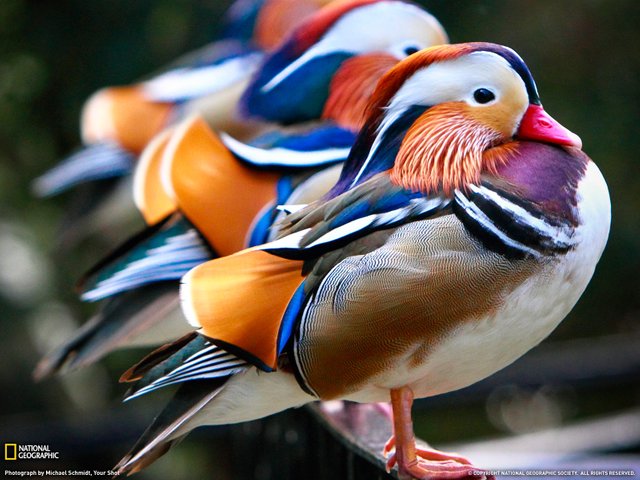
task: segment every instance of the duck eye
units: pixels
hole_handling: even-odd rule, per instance
[[[418,47],[414,46],[408,46],[404,48],[404,53],[408,56],[412,55],[412,54],[416,53],[420,50]]]
[[[475,101],[480,104],[485,104],[490,102],[495,99],[495,94],[491,91],[485,88],[480,88],[475,90],[473,96]]]

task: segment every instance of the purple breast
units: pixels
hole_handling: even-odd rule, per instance
[[[522,141],[519,145],[516,153],[503,165],[498,168],[498,177],[512,185],[523,199],[537,205],[543,210],[552,215],[568,219],[574,224],[578,221],[574,216],[577,200],[576,196],[578,184],[585,172],[590,158],[581,151],[573,148],[564,148],[543,143]]]

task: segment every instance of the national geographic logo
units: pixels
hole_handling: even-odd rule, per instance
[[[5,460],[16,460],[17,458],[17,444],[13,443],[15,444],[5,444],[4,455]]]
[[[49,445],[28,444],[4,443],[4,458],[6,461],[19,460],[59,459],[59,452],[56,451],[52,451]]]

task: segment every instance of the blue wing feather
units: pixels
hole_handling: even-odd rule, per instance
[[[312,151],[330,148],[337,148],[350,147],[355,140],[355,134],[351,131],[330,123],[322,124],[304,132],[286,135],[282,135],[274,142],[273,146],[304,152],[305,151]]]
[[[450,207],[451,199],[440,194],[426,196],[420,192],[413,192],[391,184],[385,172],[316,208],[312,206],[290,215],[293,219],[290,224],[281,229],[287,235],[259,248],[285,258],[302,260],[313,259],[331,250],[335,250],[356,239],[378,230],[393,228],[402,224],[434,216]],[[316,219],[311,224],[305,221],[305,217]]]
[[[227,11],[224,17],[223,22],[222,38],[233,38],[247,42],[251,40],[253,37],[257,19],[265,0],[236,0]]]
[[[325,124],[300,131],[294,132],[271,132],[254,140],[249,144],[243,143],[224,133],[220,135],[224,144],[239,160],[256,168],[279,169],[306,169],[323,166],[327,166],[345,161],[348,156],[355,137],[353,133],[332,124]]]
[[[284,350],[292,335],[295,326],[301,314],[307,299],[305,291],[305,283],[303,282],[297,289],[288,305],[282,320],[278,337],[278,341],[277,354],[280,355]]]
[[[320,118],[328,96],[331,79],[338,68],[351,54],[344,52],[340,52],[313,58],[292,72],[271,89],[265,90],[265,86],[290,64],[298,58],[293,51],[293,46],[290,42],[269,56],[247,89],[241,101],[241,109],[248,116],[256,117],[285,124],[291,124]]]
[[[267,209],[262,215],[255,225],[251,233],[248,247],[253,247],[267,242],[270,229],[278,212],[277,207]],[[290,196],[294,189],[293,184],[293,178],[287,175],[280,178],[277,183],[277,194],[276,205],[285,203]]]

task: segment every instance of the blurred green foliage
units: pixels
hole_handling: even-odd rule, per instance
[[[38,356],[38,318],[60,319],[46,335],[54,335],[77,324],[91,309],[78,303],[71,288],[78,275],[112,245],[98,238],[61,257],[53,250],[58,223],[67,207],[68,197],[40,200],[32,198],[28,183],[79,144],[78,123],[82,102],[94,91],[106,85],[126,84],[151,72],[183,53],[214,39],[220,17],[229,2],[214,0],[62,0],[45,2],[36,0],[1,0],[0,5],[0,323],[3,334],[0,340],[0,380],[3,392],[21,391],[20,396],[2,394],[0,420],[30,415],[44,420],[74,415],[77,405],[93,408],[114,403],[121,392],[113,386],[115,377],[136,355],[116,355],[86,377],[75,375],[66,383],[51,381],[35,387],[29,377]],[[640,207],[640,171],[637,156],[640,149],[640,64],[639,45],[640,3],[634,0],[475,0],[431,0],[422,2],[442,21],[453,42],[489,41],[512,46],[525,60],[535,76],[546,111],[583,138],[585,151],[597,162],[609,184],[613,208],[613,226],[608,248],[584,297],[550,340],[590,337],[638,330],[640,303],[640,224],[637,211]],[[141,416],[150,416],[161,401],[137,406]],[[69,400],[82,389],[90,389],[95,395],[79,395],[69,407]],[[180,463],[180,454],[172,454],[175,462]],[[451,423],[453,432],[464,430]]]

